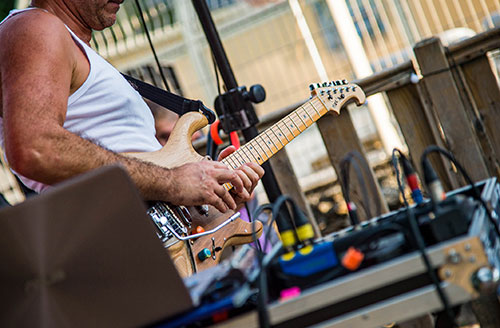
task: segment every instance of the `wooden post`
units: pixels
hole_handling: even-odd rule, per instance
[[[459,70],[460,81],[468,91],[476,114],[476,119],[475,124],[477,128],[478,137],[482,147],[490,173],[500,177],[500,170],[499,165],[500,157],[500,133],[498,127],[500,120],[500,91],[496,77],[493,73],[491,63],[487,55],[484,55],[460,66]]]
[[[350,116],[346,108],[343,108],[340,115],[332,114],[327,114],[317,121],[317,124],[321,134],[331,162],[338,175],[341,172],[340,167],[340,162],[349,151],[356,150],[365,157],[364,150],[355,130]],[[361,220],[369,219],[363,208],[368,204],[364,204],[362,194],[369,191],[361,189],[357,180],[353,178],[350,185],[350,197],[352,201],[358,205],[358,215]],[[366,184],[375,183],[377,190],[377,195],[370,195],[372,206],[369,208],[372,214],[377,215],[375,204],[377,201],[380,205],[383,213],[388,211],[387,203],[381,192],[380,187],[371,169],[370,177],[365,175]]]
[[[488,169],[482,154],[480,144],[478,140],[464,104],[461,98],[460,92],[455,83],[445,51],[445,49],[438,38],[432,38],[421,41],[414,48],[415,55],[423,77],[421,81],[426,89],[430,102],[431,107],[438,119],[446,140],[449,149],[468,172],[473,180],[477,181],[487,178],[489,175]]]
[[[439,134],[438,128],[433,118],[428,115],[429,114],[422,102],[419,87],[415,84],[409,83],[407,85],[387,91],[387,96],[404,137],[414,166],[422,178],[423,174],[420,165],[420,157],[426,147],[433,144],[444,147],[444,143]],[[451,166],[449,162],[441,157],[434,156],[430,159],[433,166],[441,180],[445,189],[450,190],[459,187],[455,175],[450,168]]]
[[[317,237],[321,237],[321,232],[307,200],[298,182],[298,180],[285,150],[282,150],[274,155],[270,160],[270,163],[274,173],[282,194],[287,194],[292,198],[311,221]]]

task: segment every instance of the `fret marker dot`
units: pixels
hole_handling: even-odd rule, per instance
[[[261,160],[260,156],[259,158],[258,156],[258,160]]]

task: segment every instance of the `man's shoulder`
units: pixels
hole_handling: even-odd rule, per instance
[[[43,10],[33,9],[15,15],[5,21],[0,27],[0,44],[5,48],[12,46],[19,48],[31,47],[43,44],[49,46],[54,43],[59,44],[71,38],[62,21],[58,17]]]

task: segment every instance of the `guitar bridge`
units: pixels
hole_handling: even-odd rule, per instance
[[[175,235],[176,233],[178,236],[187,235],[191,226],[190,220],[183,211],[182,209],[177,209],[173,210],[168,204],[161,202],[157,202],[147,210],[147,215],[151,218],[157,229],[157,234],[161,241],[165,243],[172,238],[178,239]],[[175,234],[172,233],[173,230]],[[166,247],[171,246],[171,244]],[[189,212],[187,212],[188,216]]]

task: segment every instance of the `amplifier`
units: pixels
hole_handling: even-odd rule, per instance
[[[351,227],[317,240],[313,246],[322,251],[318,254],[311,253],[311,258],[299,251],[297,256],[287,261],[277,257],[268,271],[270,298],[276,300],[268,307],[270,324],[274,327],[303,326],[317,325],[323,327],[376,327],[390,322],[407,320],[429,312],[441,311],[443,307],[435,286],[430,279],[410,228],[407,210],[401,209],[364,222],[355,228]],[[448,193],[446,200],[434,206],[428,202],[412,208],[426,245],[426,252],[430,260],[432,268],[438,274],[440,287],[446,295],[452,307],[478,298],[486,289],[495,290],[500,266],[500,239],[484,207],[476,200],[471,186]],[[500,187],[495,177],[475,184],[491,213],[493,221],[498,226]],[[256,311],[251,311],[218,325],[218,327],[258,327],[258,316]],[[363,256],[356,266],[347,268],[344,262],[353,248]],[[279,300],[280,292],[292,287],[301,291],[295,298]]]

